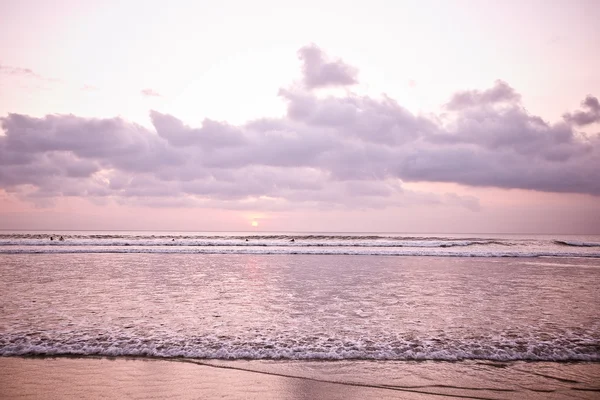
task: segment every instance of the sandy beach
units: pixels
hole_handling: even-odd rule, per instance
[[[441,362],[379,362],[345,361],[338,362],[218,361],[179,359],[173,360],[122,358],[36,358],[0,357],[0,397],[4,399],[56,399],[75,398],[82,399],[125,398],[130,399],[171,398],[190,399],[197,398],[214,399],[429,399],[447,397],[485,399],[565,399],[569,398],[592,399],[600,395],[600,365],[596,363],[539,363]]]

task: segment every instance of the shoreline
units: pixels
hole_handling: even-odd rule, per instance
[[[556,364],[593,364],[600,366],[600,360],[581,360],[577,359],[569,360],[543,360],[527,359],[501,360],[481,358],[469,358],[452,360],[450,359],[387,359],[353,358],[334,359],[324,358],[304,358],[300,359],[280,358],[233,358],[229,359],[221,358],[200,358],[181,356],[124,355],[82,354],[66,354],[0,354],[0,360],[4,358],[43,359],[95,359],[145,361],[176,361],[214,362],[233,363],[237,362],[294,363],[330,363],[353,362],[376,363],[432,363],[447,364],[470,363],[490,365],[494,365],[501,369],[516,363],[529,364],[549,363]]]
[[[0,356],[0,398],[77,398],[92,399],[105,397],[114,398],[220,398],[294,399],[315,398],[347,399],[356,398],[423,399],[447,397],[487,399],[525,398],[529,399],[596,398],[600,392],[600,362],[560,362],[518,361],[514,362],[450,361],[345,361],[217,360],[177,358],[77,356]]]

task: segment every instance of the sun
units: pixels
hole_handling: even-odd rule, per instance
[[[258,227],[258,222],[255,220],[254,219],[251,223],[252,226],[254,227]]]

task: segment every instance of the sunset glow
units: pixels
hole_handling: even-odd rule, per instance
[[[48,229],[57,226],[74,229],[174,229],[243,230],[249,214],[270,212],[269,230],[344,230],[593,233],[600,227],[600,188],[596,177],[600,164],[600,84],[599,33],[600,7],[596,1],[507,3],[422,1],[348,3],[310,1],[297,8],[266,0],[250,4],[232,0],[223,7],[202,2],[175,1],[167,10],[161,1],[104,2],[64,0],[59,7],[46,2],[27,0],[0,4],[0,226],[6,229]],[[148,209],[157,217],[147,219]]]
[[[0,390],[2,398],[398,399],[413,398],[594,398],[600,385],[600,0],[285,0],[0,0]]]

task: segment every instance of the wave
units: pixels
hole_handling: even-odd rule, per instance
[[[600,258],[600,252],[591,252],[583,253],[579,252],[533,251],[520,250],[516,251],[507,251],[487,250],[469,251],[438,248],[425,248],[419,249],[397,248],[388,249],[378,248],[346,248],[274,247],[171,247],[122,246],[108,247],[55,247],[49,246],[44,248],[29,247],[15,248],[8,247],[0,248],[0,254],[188,254],[211,255],[317,255],[340,256],[423,256],[446,257],[516,257],[535,258],[539,257],[588,258]]]
[[[436,236],[368,235],[307,234],[303,235],[281,234],[256,235],[224,234],[112,234],[91,234],[71,233],[62,235],[63,240],[58,240],[62,236],[36,233],[0,233],[0,254],[68,253],[142,253],[223,254],[289,254],[356,255],[444,256],[485,257],[600,257],[600,243],[589,241],[558,240],[549,238],[495,238],[473,237],[469,238]]]
[[[177,340],[142,338],[121,334],[117,336],[99,335],[94,338],[84,338],[79,335],[56,338],[41,335],[28,334],[19,336],[13,335],[0,337],[0,356],[47,356],[66,355],[89,356],[136,356],[169,358],[180,357],[200,359],[303,360],[429,360],[450,361],[473,360],[514,361],[577,361],[600,362],[600,342],[592,339],[587,340],[561,337],[551,340],[541,341],[529,338],[512,339],[502,338],[491,341],[467,339],[443,339],[437,338],[404,340],[400,339],[377,341],[365,339],[355,340],[328,338],[314,336],[285,341],[262,339],[250,341],[234,340],[224,337],[191,337]]]
[[[421,241],[453,241],[457,240],[474,241],[492,241],[497,239],[492,238],[472,237],[456,238],[440,236],[412,236],[390,235],[355,235],[351,234],[333,235],[297,234],[272,234],[258,235],[248,234],[244,235],[226,234],[217,234],[213,235],[197,234],[188,235],[184,234],[142,234],[138,235],[129,233],[127,234],[82,234],[76,233],[72,234],[56,233],[0,233],[0,240],[11,239],[42,239],[47,240],[51,237],[57,238],[61,236],[67,239],[133,239],[185,239],[208,240],[222,239],[241,240],[289,240],[293,239],[300,240],[340,240],[344,241],[367,240],[398,240]]]
[[[505,246],[510,246],[513,244],[496,241],[470,240],[422,241],[394,240],[378,241],[366,240],[344,241],[335,240],[323,241],[300,239],[294,241],[277,239],[266,240],[234,239],[196,240],[184,240],[172,238],[165,240],[160,238],[156,239],[119,238],[115,239],[104,238],[103,240],[85,239],[68,239],[64,241],[43,239],[18,239],[0,240],[0,246],[101,246],[105,247],[122,246],[171,246],[234,247],[393,247],[418,247],[441,248],[494,245]]]
[[[564,246],[575,247],[600,247],[600,243],[590,242],[569,241],[557,240],[553,242],[558,245]]]

